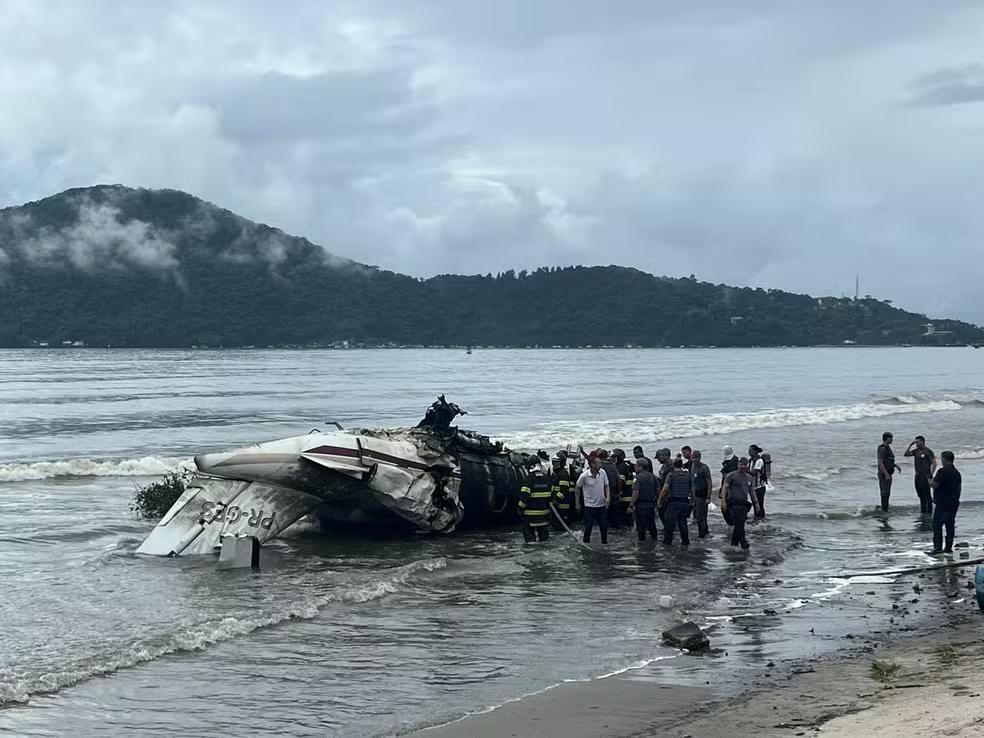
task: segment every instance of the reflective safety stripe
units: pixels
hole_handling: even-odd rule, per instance
[[[622,495],[619,499],[623,502],[631,502],[632,496],[633,495]]]
[[[559,503],[555,505],[556,508],[561,510],[570,509],[570,504],[564,503]]]
[[[521,488],[518,506],[522,517],[529,525],[536,520],[538,525],[543,525],[550,515],[550,504],[555,494],[554,486],[548,476],[538,473],[533,473],[527,484]]]
[[[543,527],[549,524],[548,522],[530,522],[527,524],[531,527]]]

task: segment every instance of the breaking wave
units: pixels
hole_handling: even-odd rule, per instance
[[[71,477],[83,477],[154,476],[185,468],[194,468],[193,460],[186,458],[147,456],[141,458],[104,460],[83,458],[49,461],[0,464],[0,482],[11,482]]]
[[[0,705],[26,701],[33,695],[51,693],[97,676],[102,676],[176,653],[202,650],[212,645],[231,640],[259,629],[274,626],[286,621],[312,619],[327,605],[338,602],[363,603],[382,598],[394,593],[414,575],[421,572],[430,572],[446,568],[447,562],[444,557],[420,560],[394,569],[389,576],[357,586],[340,590],[289,605],[281,609],[254,617],[227,617],[186,626],[164,636],[144,640],[122,647],[102,660],[86,661],[66,665],[57,671],[36,675],[0,670]]]
[[[917,393],[893,395],[885,397],[877,397],[873,400],[880,404],[909,405],[916,405],[921,403],[945,400],[955,402],[962,405],[979,404],[984,404],[984,391],[974,390],[964,390],[962,391],[944,391],[928,393]]]
[[[674,439],[723,434],[749,430],[811,425],[820,425],[914,413],[929,413],[961,410],[962,405],[948,398],[910,403],[893,404],[874,401],[845,405],[764,410],[742,413],[724,413],[705,415],[664,416],[596,421],[578,421],[547,423],[534,430],[509,434],[508,443],[517,448],[561,447],[567,444],[582,442],[593,444],[634,443],[649,443]]]

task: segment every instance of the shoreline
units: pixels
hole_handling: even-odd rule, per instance
[[[973,590],[966,587],[974,569],[964,572],[956,592],[953,581],[923,582],[924,590],[938,590],[921,626],[902,625],[905,609],[888,619],[889,632],[873,631],[867,636],[844,635],[856,643],[823,656],[757,666],[754,675],[737,676],[730,670],[720,673],[727,686],[716,683],[713,666],[702,671],[704,686],[685,685],[672,670],[677,658],[654,664],[650,669],[630,670],[584,682],[567,682],[446,723],[399,734],[421,738],[539,736],[641,738],[731,738],[742,733],[759,736],[809,736],[838,738],[942,735],[970,738],[984,732],[984,673],[979,669],[984,657],[984,615],[978,607]],[[680,653],[679,659],[692,659],[698,670],[705,655]]]
[[[754,345],[738,344],[657,346],[573,345],[530,346],[524,345],[471,346],[461,345],[360,345],[344,346],[322,345],[297,345],[291,344],[259,346],[255,345],[211,346],[196,345],[174,346],[122,346],[104,345],[43,346],[39,345],[0,346],[0,350],[21,351],[162,351],[313,351],[399,351],[403,350],[484,351],[522,350],[537,351],[608,351],[662,350],[759,349],[805,349],[826,348],[849,349],[905,348],[980,348],[980,345],[968,343],[934,344],[868,344],[850,343],[852,344]]]

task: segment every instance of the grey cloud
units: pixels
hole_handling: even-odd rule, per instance
[[[403,127],[417,128],[427,115],[427,110],[412,100],[408,73],[395,71],[366,73],[345,71],[302,77],[273,72],[237,79],[229,86],[219,91],[216,101],[221,111],[222,129],[235,139],[247,143],[255,141],[321,139],[384,132]]]
[[[920,106],[942,106],[984,102],[984,65],[978,63],[952,68],[948,68],[921,75],[912,83],[911,103]]]
[[[326,245],[332,253],[420,276],[449,271],[483,272],[575,263],[632,265],[654,272],[817,293],[851,292],[859,271],[863,290],[909,308],[984,320],[981,261],[984,156],[974,137],[980,109],[972,105],[984,80],[979,65],[958,66],[978,56],[983,8],[971,0],[793,3],[777,0],[618,3],[612,6],[586,0],[382,2],[292,2],[288,11],[268,3],[174,2],[121,8],[94,0],[87,3],[20,3],[0,16],[0,201],[13,205],[73,186],[109,181],[186,190],[250,218]],[[234,249],[228,258],[258,258],[275,265],[280,251],[277,239],[257,251]]]

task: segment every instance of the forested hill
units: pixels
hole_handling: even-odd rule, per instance
[[[843,343],[874,344],[982,342],[984,334],[979,327],[953,320],[933,320],[935,335],[925,337],[927,317],[902,311],[883,301],[825,298],[659,277],[625,267],[571,267],[483,276],[444,275],[422,280],[337,258],[318,245],[246,219],[179,191],[101,186],[67,191],[37,202],[0,211],[0,346],[26,346],[80,341],[91,346],[241,346],[350,344],[552,346],[806,345]]]

